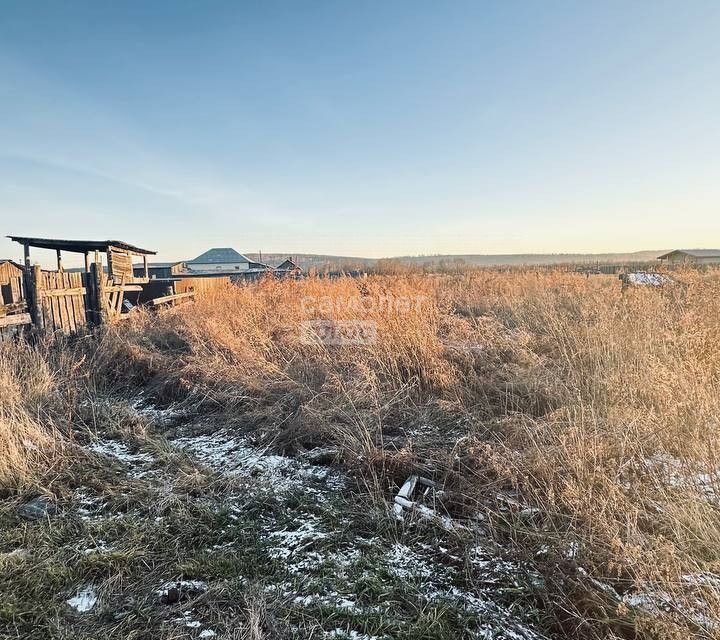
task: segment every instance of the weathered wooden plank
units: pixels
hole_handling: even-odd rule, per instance
[[[124,277],[129,280],[132,279],[133,275],[132,256],[128,253],[123,251],[119,251],[111,248],[108,253],[108,257],[110,265],[109,272],[113,278],[118,279]]]
[[[67,319],[67,325],[66,330],[69,332],[75,332],[76,328],[75,315],[73,305],[73,295],[65,295],[62,299],[65,309],[65,315]],[[72,274],[67,274],[63,272],[62,275],[63,287],[70,289],[72,286],[73,282],[71,277],[68,277]]]
[[[30,313],[34,324],[37,329],[41,331],[44,329],[44,315],[42,305],[41,293],[42,289],[43,281],[41,269],[39,265],[35,265],[34,267],[25,269],[28,277],[27,287],[30,291],[29,301],[30,303]],[[26,246],[26,260],[29,264],[29,253]]]
[[[3,316],[21,312],[27,311],[27,304],[24,302],[9,303],[11,304],[0,305],[0,316]]]
[[[67,288],[47,289],[42,291],[42,297],[61,297],[78,295],[82,295],[86,293],[85,287],[73,287],[71,288]]]
[[[187,299],[195,297],[195,292],[186,292],[184,293],[174,294],[153,299],[151,302],[152,305],[158,305],[162,304],[176,301],[182,299]]]
[[[0,317],[0,327],[4,327],[16,325],[31,324],[32,320],[31,315],[28,313],[19,314],[11,315]]]
[[[133,291],[142,291],[142,287],[138,285],[131,284],[127,284],[121,289],[126,292]],[[120,290],[120,285],[111,285],[104,289],[108,292],[112,292]]]

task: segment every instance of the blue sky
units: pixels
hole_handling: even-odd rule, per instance
[[[74,238],[118,238],[157,250],[166,259],[193,257],[213,245],[253,250],[375,256],[427,253],[593,252],[720,245],[720,2],[712,2],[358,1],[354,2],[76,1],[3,1],[0,8],[0,233]],[[19,254],[11,242],[0,239],[0,257]]]

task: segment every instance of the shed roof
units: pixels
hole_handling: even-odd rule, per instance
[[[213,248],[209,250],[192,260],[186,261],[190,264],[204,264],[208,263],[212,264],[221,263],[252,262],[249,259],[232,248],[226,247],[228,248]]]
[[[704,257],[720,257],[720,249],[677,249],[657,257],[660,259],[667,259],[671,256],[677,254],[683,254],[688,256],[701,258]]]
[[[283,262],[274,269],[278,270],[295,270],[300,268],[290,257]]]
[[[82,253],[86,253],[90,251],[107,251],[111,247],[116,248],[140,255],[156,255],[155,251],[143,249],[119,240],[70,240],[26,237],[14,236],[6,236],[10,239],[21,244],[27,244],[32,247],[51,249],[58,249],[64,251]]]
[[[14,260],[13,259],[5,258],[0,258],[0,265],[7,263],[9,263],[21,270],[23,269],[22,265]]]

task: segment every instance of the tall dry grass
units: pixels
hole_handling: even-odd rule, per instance
[[[83,350],[79,377],[96,392],[126,394],[142,389],[160,402],[179,402],[198,412],[222,414],[222,420],[286,451],[332,442],[343,448],[346,465],[374,479],[373,484],[384,495],[413,468],[434,475],[446,483],[451,516],[486,515],[491,533],[534,561],[544,572],[553,613],[563,634],[585,637],[631,636],[670,637],[717,635],[713,620],[720,621],[718,586],[711,575],[720,570],[720,520],[718,508],[718,423],[720,413],[720,280],[715,272],[681,274],[683,285],[662,291],[637,289],[621,294],[618,279],[557,272],[482,270],[439,277],[415,275],[348,280],[270,281],[211,294],[159,316],[142,313],[132,323],[108,330]],[[0,468],[6,479],[42,462],[26,456],[22,433],[31,433],[41,452],[54,451],[57,427],[34,416],[54,390],[54,371],[43,369],[43,354],[20,352],[0,358],[0,386],[13,400],[3,403],[2,421],[28,426],[3,430],[0,443],[13,462]],[[370,322],[376,332],[373,340],[327,345],[304,322],[319,320]],[[30,370],[42,372],[30,384],[42,399],[28,405],[17,392]],[[22,358],[36,359],[25,369]]]
[[[69,395],[68,385],[73,379],[73,368],[62,350],[57,352],[58,358],[51,358],[47,345],[38,344],[33,347],[23,343],[0,343],[0,489],[22,489],[39,480],[47,471],[63,459],[71,432],[67,424]]]

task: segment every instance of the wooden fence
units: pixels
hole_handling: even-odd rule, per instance
[[[99,325],[129,317],[122,313],[125,292],[138,292],[151,294],[144,302],[152,307],[171,306],[194,299],[196,290],[204,291],[229,285],[229,278],[186,278],[168,283],[157,283],[161,288],[155,287],[155,282],[146,283],[148,291],[144,292],[142,286],[132,283],[132,271],[122,261],[122,256],[112,256],[113,264],[121,274],[110,277],[104,272],[100,263],[90,263],[88,272],[44,271],[38,266],[25,268],[22,278],[22,285],[25,295],[24,300],[11,304],[3,304],[0,298],[0,340],[16,335],[27,325],[33,325],[37,331],[68,334],[74,333],[86,327]]]
[[[117,319],[121,315],[123,298],[126,291],[141,291],[140,285],[127,284],[123,275],[118,283],[106,275],[99,264],[92,263],[89,272],[42,271],[39,265],[25,271],[25,283],[27,312],[21,317],[8,315],[5,321],[7,325],[32,323],[39,331],[59,332],[67,334],[76,332],[88,326],[97,325]]]
[[[85,326],[87,322],[85,298],[86,289],[82,273],[60,271],[56,272],[42,271],[37,267],[33,272],[32,282],[34,295],[37,299],[35,313],[41,316],[38,325],[49,331],[59,331],[65,333],[75,332],[80,328]]]

